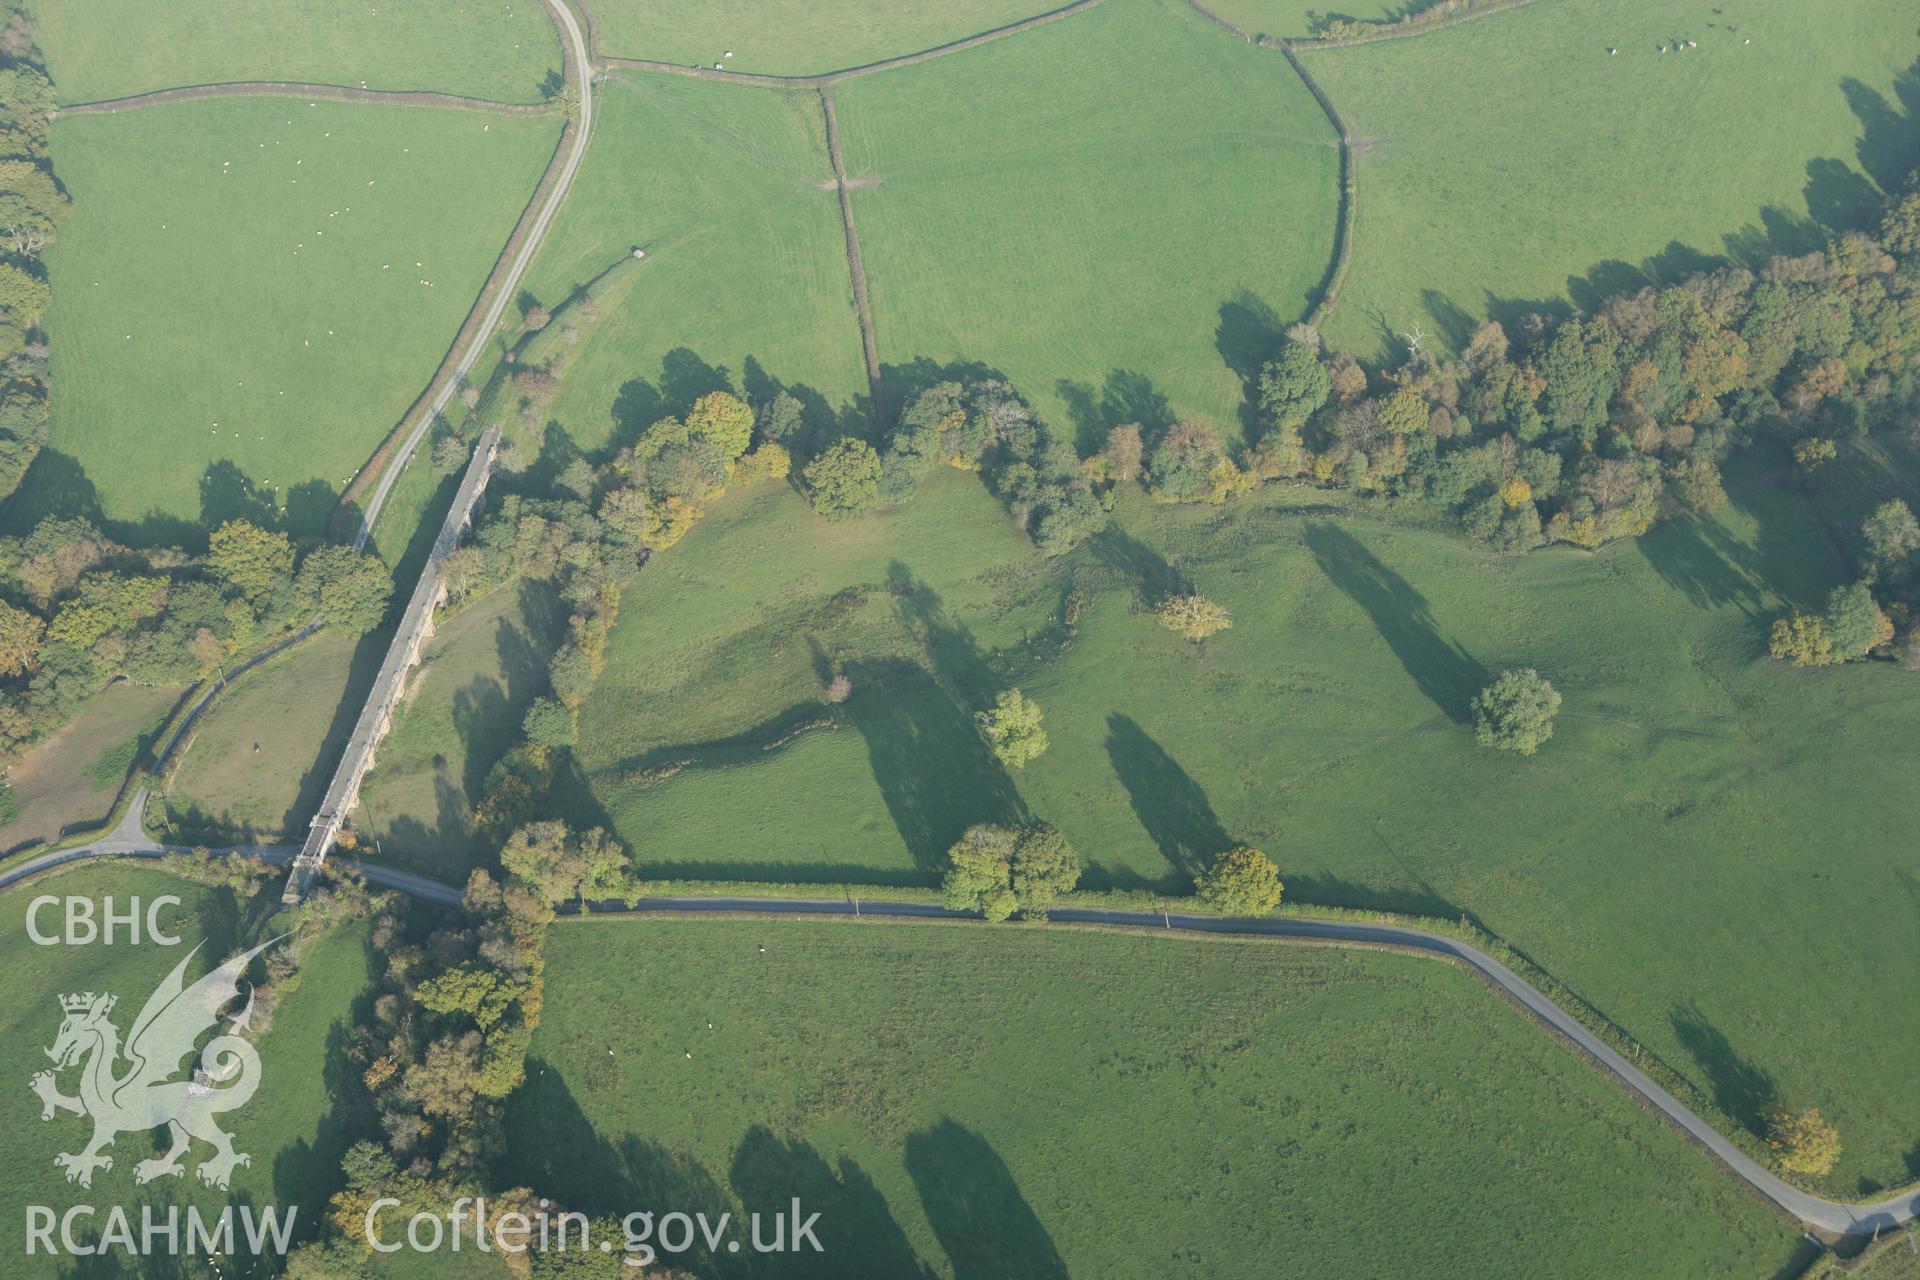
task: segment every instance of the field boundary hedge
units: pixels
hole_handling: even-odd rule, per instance
[[[71,116],[114,113],[181,102],[226,97],[274,97],[318,99],[394,106],[452,108],[521,116],[547,115],[559,109],[556,100],[521,104],[469,97],[433,91],[398,91],[374,90],[324,84],[292,82],[240,81],[171,88],[122,97],[68,105],[58,108],[57,114]]]

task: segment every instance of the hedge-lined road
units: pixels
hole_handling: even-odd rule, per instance
[[[385,464],[365,504],[354,547],[363,547],[399,474],[489,344],[515,294],[524,272],[539,250],[583,160],[591,134],[593,70],[586,39],[565,0],[543,0],[562,32],[562,43],[574,69],[573,79],[579,94],[579,111],[569,152],[545,201],[497,288],[481,323],[473,329],[452,375],[423,412],[397,452]]]
[[[1066,907],[1050,913],[1055,922],[1141,929],[1245,935],[1403,948],[1451,958],[1472,968],[1703,1145],[1740,1179],[1802,1223],[1834,1236],[1858,1236],[1908,1223],[1920,1212],[1920,1185],[1874,1203],[1852,1204],[1824,1199],[1789,1185],[1756,1162],[1506,965],[1472,945],[1417,928],[1288,918],[1247,918]],[[589,914],[604,919],[659,913],[805,917],[878,917],[903,921],[977,918],[928,903],[879,900],[758,898],[743,897],[664,897],[592,906]],[[155,844],[141,826],[148,793],[143,787],[114,831],[95,843],[39,855],[0,872],[0,890],[52,868],[88,858],[105,856],[158,857],[187,850]],[[441,906],[457,906],[460,890],[430,879],[384,866],[343,862],[364,874],[369,882]],[[274,866],[290,861],[296,851],[287,846],[239,846],[217,852],[256,855]]]

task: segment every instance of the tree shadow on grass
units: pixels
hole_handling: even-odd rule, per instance
[[[1723,1033],[1710,1022],[1695,1003],[1672,1005],[1668,1016],[1677,1038],[1706,1076],[1714,1102],[1724,1112],[1755,1135],[1766,1135],[1768,1118],[1779,1100],[1775,1083],[1769,1072],[1737,1054]]]
[[[1306,524],[1304,537],[1323,573],[1367,613],[1368,617],[1420,691],[1455,723],[1469,721],[1471,698],[1490,681],[1488,670],[1457,644],[1442,637],[1425,598],[1347,532],[1325,521]]]
[[[779,1276],[889,1280],[932,1280],[935,1274],[918,1257],[883,1196],[856,1162],[842,1156],[833,1167],[811,1144],[799,1139],[783,1141],[761,1125],[750,1128],[734,1154],[728,1179],[746,1212],[761,1215],[762,1240],[771,1241],[774,1218],[790,1213],[791,1203],[797,1199],[801,1221],[818,1212],[812,1233],[822,1246],[819,1252],[790,1237],[786,1242],[790,1251],[779,1256]]]
[[[1703,608],[1735,605],[1752,617],[1766,610],[1762,582],[1751,549],[1728,537],[1719,526],[1688,516],[1664,521],[1635,542],[1636,549],[1670,586],[1686,595],[1691,604]]]
[[[983,1137],[947,1118],[931,1128],[908,1135],[903,1160],[920,1197],[924,1211],[949,1260],[955,1280],[1066,1280],[1069,1272],[1050,1235],[1019,1188],[1006,1164]]]
[[[1154,549],[1128,534],[1116,525],[1110,524],[1087,543],[1096,562],[1128,575],[1135,580],[1140,605],[1150,607],[1167,596],[1191,591],[1191,583]]]
[[[1055,388],[1065,402],[1074,426],[1074,444],[1081,457],[1091,456],[1105,445],[1109,432],[1117,426],[1139,424],[1144,436],[1151,440],[1175,421],[1168,399],[1158,391],[1147,375],[1128,369],[1109,370],[1098,396],[1089,385],[1062,378]]]
[[[1200,785],[1131,718],[1116,712],[1108,716],[1106,748],[1118,779],[1127,792],[1133,811],[1170,866],[1189,879],[1203,869],[1211,858],[1232,844]],[[1096,887],[1093,876],[1088,878],[1088,887]]]
[[[1264,365],[1277,356],[1284,342],[1286,324],[1268,303],[1250,291],[1242,289],[1220,305],[1214,345],[1225,364],[1243,383],[1243,401],[1239,414],[1243,437],[1252,441],[1258,430],[1259,378]]]

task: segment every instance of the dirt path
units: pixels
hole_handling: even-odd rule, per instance
[[[542,115],[556,110],[555,104],[547,102],[523,104],[507,103],[428,91],[380,91],[322,84],[287,82],[232,82],[168,89],[119,98],[59,107],[58,115],[109,114],[187,101],[226,97],[252,97],[267,96],[399,106],[457,108],[507,115]]]
[[[882,376],[871,312],[869,293],[853,213],[850,191],[840,148],[837,119],[830,85],[823,83],[817,89],[823,112],[828,150],[842,218],[853,298],[861,336],[874,414],[877,420],[883,414]]]
[[[1076,0],[1066,6],[924,50],[834,71],[803,76],[784,76],[738,72],[652,60],[603,56],[600,60],[603,65],[614,68],[666,73],[775,88],[820,88],[836,82],[945,56],[1064,19],[1099,4],[1102,0]]]

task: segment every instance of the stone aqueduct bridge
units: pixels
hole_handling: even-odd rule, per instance
[[[388,731],[408,675],[432,630],[433,613],[445,595],[445,561],[459,543],[491,475],[499,441],[499,428],[489,428],[480,438],[461,481],[452,506],[440,530],[317,814],[312,819],[308,836],[295,859],[283,896],[285,906],[300,903],[333,845],[343,822],[357,803],[362,780],[372,764],[378,744]]]

